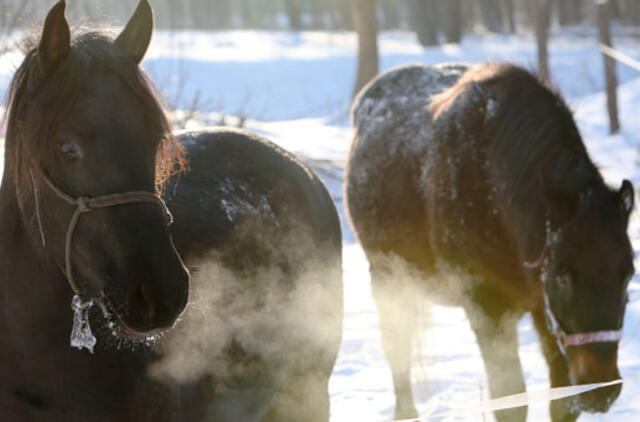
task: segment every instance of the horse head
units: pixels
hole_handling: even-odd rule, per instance
[[[172,170],[184,162],[182,148],[174,137],[150,83],[139,66],[150,42],[153,25],[152,10],[147,0],[142,0],[122,32],[114,39],[96,32],[88,32],[72,38],[65,14],[65,2],[61,0],[48,13],[40,38],[29,50],[12,83],[7,128],[7,157],[13,157],[11,171],[20,212],[35,249],[65,277],[74,291],[84,299],[100,298],[110,310],[122,335],[133,338],[147,337],[172,326],[186,306],[189,288],[189,275],[173,244],[167,224],[168,211],[157,194],[158,187]]]
[[[621,339],[623,321],[627,299],[627,286],[634,273],[633,250],[627,235],[627,225],[634,202],[634,191],[630,182],[625,180],[619,190],[612,190],[600,183],[583,183],[590,178],[580,177],[574,179],[570,171],[553,184],[545,189],[545,199],[547,206],[547,237],[541,278],[548,328],[556,337],[560,351],[564,354],[568,366],[570,381],[574,384],[585,384],[612,381],[621,377],[617,365],[618,344]],[[588,411],[605,412],[619,395],[622,386],[616,385],[580,395],[581,407]]]

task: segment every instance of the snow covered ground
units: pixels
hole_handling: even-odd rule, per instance
[[[247,117],[247,127],[297,153],[317,171],[330,188],[343,216],[345,293],[345,321],[344,340],[331,383],[332,421],[388,421],[392,419],[394,401],[390,373],[380,347],[377,315],[371,296],[367,263],[344,218],[341,183],[342,169],[351,136],[348,120],[348,109],[356,62],[354,34],[345,33],[305,33],[230,31],[215,33],[191,32],[175,34],[157,33],[144,65],[170,104],[180,108],[189,108],[197,94],[200,119],[216,122],[220,116],[205,114],[214,111],[231,115],[240,114]],[[636,119],[636,108],[640,106],[640,73],[619,65],[622,134],[608,137],[603,93],[602,63],[594,39],[567,35],[555,37],[550,45],[551,70],[554,83],[576,111],[576,119],[594,160],[601,168],[607,180],[618,187],[623,177],[640,187],[640,119]],[[472,333],[461,310],[435,306],[432,311],[430,327],[425,327],[417,356],[421,364],[414,369],[414,391],[419,410],[424,417],[486,399],[487,387],[482,362]],[[446,61],[476,62],[486,60],[511,61],[533,69],[536,47],[530,39],[500,36],[470,37],[458,46],[446,46],[423,49],[408,32],[389,32],[380,36],[381,64],[383,69],[406,62],[440,63]],[[640,376],[640,279],[637,275],[632,282],[619,363],[624,377]],[[548,388],[547,372],[530,319],[526,318],[520,324],[520,353],[529,390]],[[637,420],[640,416],[640,381],[631,381],[624,385],[621,396],[607,415],[582,415],[580,421]],[[0,95],[5,88],[21,56],[14,54],[0,59]],[[529,407],[529,421],[547,420],[547,404]],[[637,58],[637,41],[617,39],[617,48]],[[630,229],[636,251],[640,246],[640,220],[636,211]],[[487,420],[481,414],[464,420]],[[189,121],[186,127],[196,127],[197,123]]]

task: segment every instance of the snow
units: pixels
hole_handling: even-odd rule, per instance
[[[381,349],[377,315],[371,295],[367,261],[346,221],[342,196],[342,170],[351,139],[348,113],[356,62],[356,40],[352,33],[230,31],[212,32],[157,33],[144,65],[168,101],[178,107],[188,108],[197,92],[201,98],[199,118],[213,123],[221,116],[210,112],[246,116],[246,126],[301,156],[327,183],[342,215],[344,245],[345,315],[343,343],[330,385],[332,421],[390,421],[393,416],[394,399],[390,371]],[[594,39],[561,33],[554,36],[549,48],[552,79],[575,111],[576,120],[592,157],[609,183],[618,187],[625,177],[640,186],[640,120],[636,116],[640,101],[640,73],[618,65],[622,133],[609,137],[603,88],[602,62]],[[463,407],[489,397],[480,351],[461,309],[435,306],[423,321],[424,329],[416,347],[413,386],[418,409],[423,416]],[[535,62],[535,44],[528,38],[489,35],[469,37],[459,46],[449,45],[423,49],[412,34],[404,32],[386,32],[380,36],[381,70],[411,62],[431,64],[460,61],[471,63],[487,60],[508,61],[532,68]],[[640,278],[636,275],[632,281],[618,365],[626,382],[619,398],[607,415],[582,415],[579,421],[635,421],[640,413],[640,382],[632,377],[640,376]],[[531,319],[526,316],[519,325],[520,354],[529,391],[548,389],[547,367],[541,354]],[[19,53],[0,58],[0,94],[5,90],[13,70],[20,61]],[[529,421],[548,421],[548,404],[542,403],[529,406]],[[640,246],[640,220],[634,211],[629,231],[636,252]],[[616,47],[626,54],[638,58],[637,41],[616,39]],[[187,127],[199,127],[196,121],[188,121]],[[480,414],[466,420],[484,420]]]
[[[73,325],[70,340],[70,346],[81,350],[86,348],[91,354],[97,341],[93,334],[90,326],[88,313],[93,304],[93,300],[84,303],[77,294],[73,297],[71,306],[74,312]]]

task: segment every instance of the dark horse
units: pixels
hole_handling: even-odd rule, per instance
[[[328,421],[329,401],[327,386],[340,341],[342,316],[341,237],[338,217],[328,192],[316,176],[295,157],[265,140],[244,132],[221,129],[183,135],[176,140],[140,64],[149,43],[153,26],[151,7],[143,0],[117,39],[91,32],[71,37],[61,0],[48,12],[41,38],[30,48],[12,83],[8,111],[5,164],[0,195],[0,415],[6,421],[278,421]],[[74,315],[70,305],[75,292],[79,304],[100,303],[87,311],[98,341],[93,352],[70,348],[69,339]],[[160,186],[175,218],[173,226],[164,203],[155,193]]]
[[[608,188],[588,155],[571,114],[564,102],[525,70],[508,64],[405,66],[382,74],[360,93],[352,109],[355,133],[348,164],[346,188],[350,218],[371,264],[372,287],[380,315],[383,346],[393,374],[397,418],[416,416],[410,385],[411,336],[414,329],[417,292],[444,303],[463,307],[476,337],[488,375],[492,398],[526,390],[518,354],[517,321],[528,311],[532,316],[549,369],[552,387],[618,379],[617,354],[626,302],[626,287],[634,271],[631,248],[626,231],[635,196],[632,185],[626,180],[619,191]],[[605,412],[621,391],[618,386],[580,396],[576,402],[552,402],[552,420],[575,420],[581,410]],[[496,413],[499,420],[525,420],[526,408]]]

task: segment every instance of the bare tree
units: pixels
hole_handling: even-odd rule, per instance
[[[439,3],[440,10],[438,11],[442,21],[444,32],[444,36],[447,43],[460,43],[462,36],[462,29],[461,0],[449,0],[446,2]]]
[[[580,0],[554,0],[557,11],[558,21],[561,26],[575,24],[580,22],[582,18],[582,4]]]
[[[637,0],[617,0],[612,4],[618,7],[615,7],[619,13],[620,19],[623,23],[631,25],[640,25],[640,2]]]
[[[550,0],[531,0],[535,24],[535,30],[537,46],[538,66],[538,72],[539,76],[545,83],[549,84],[550,80],[550,74],[548,58],[548,29],[550,21]]]
[[[213,16],[213,23],[216,28],[228,28],[232,26],[231,20],[232,10],[231,6],[232,0],[217,0],[213,6],[211,13]]]
[[[362,87],[377,75],[379,64],[379,58],[377,42],[376,0],[351,0],[353,23],[358,35],[358,63],[357,78],[354,90],[354,96],[359,92]]]
[[[513,0],[500,0],[500,6],[503,24],[504,30],[508,33],[516,33],[515,11]]]
[[[302,29],[301,16],[301,6],[299,0],[285,0],[284,4],[288,18],[289,22],[289,28],[294,30],[298,30]]]
[[[479,9],[479,13],[483,24],[486,29],[493,32],[503,32],[504,28],[502,20],[502,15],[501,0],[480,0],[477,4]]]
[[[434,0],[410,0],[409,4],[410,12],[410,23],[416,34],[420,43],[424,46],[438,45],[438,30],[435,5]]]
[[[614,59],[603,53],[604,66],[606,82],[607,106],[610,124],[610,133],[613,134],[619,132],[620,126],[618,115],[617,96],[617,88],[616,65]],[[598,0],[597,6],[599,35],[601,44],[612,49],[612,44],[610,30],[609,9],[610,4],[608,0]]]
[[[387,29],[395,29],[399,28],[400,24],[400,20],[399,13],[400,5],[398,1],[382,0],[380,4],[384,24],[383,27]]]
[[[29,10],[31,0],[24,0],[14,1],[0,0],[0,55],[2,55],[14,47],[13,40],[11,36],[24,22],[22,22]]]
[[[353,23],[352,15],[351,11],[351,7],[348,1],[342,0],[330,0],[330,4],[332,24],[332,29],[343,30],[347,30],[352,29]]]

